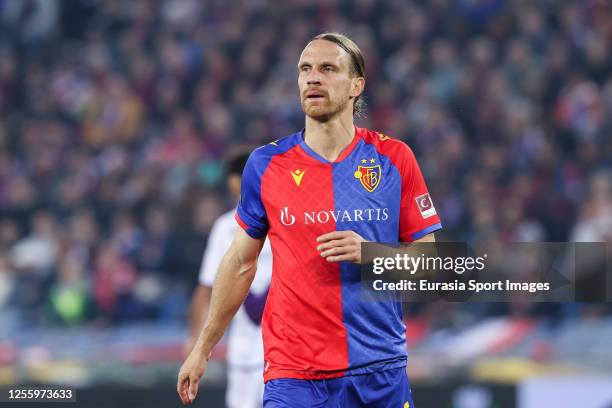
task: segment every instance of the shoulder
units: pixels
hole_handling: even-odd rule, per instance
[[[250,155],[243,172],[243,184],[252,184],[256,185],[260,182],[270,163],[274,157],[284,154],[300,143],[301,139],[301,131],[264,145],[255,149]]]
[[[301,139],[301,131],[281,138],[255,149],[251,154],[249,158],[249,162],[259,168],[266,166],[273,157],[287,152],[300,143]]]
[[[379,153],[388,157],[394,162],[398,164],[402,162],[415,160],[413,151],[408,144],[401,140],[384,134],[380,132],[358,127],[358,131],[365,143],[373,146]]]

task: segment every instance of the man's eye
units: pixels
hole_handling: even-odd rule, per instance
[[[324,69],[324,71],[329,72],[333,70],[334,69],[330,66],[326,66],[322,69]]]

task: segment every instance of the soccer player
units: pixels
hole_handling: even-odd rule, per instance
[[[228,385],[226,393],[226,407],[231,408],[254,408],[261,407],[264,386],[262,373],[264,365],[264,360],[261,327],[261,320],[272,272],[272,252],[268,241],[266,241],[257,261],[257,273],[245,302],[234,317],[228,338],[227,364],[228,368]],[[218,218],[211,231],[199,274],[199,284],[194,293],[191,304],[190,321],[190,336],[186,343],[187,352],[190,352],[201,329],[208,310],[213,284],[222,258],[229,247],[238,225],[234,219],[235,210],[231,210]],[[229,190],[237,199],[240,195],[242,173],[250,151],[240,150],[226,158],[225,169]]]
[[[413,407],[413,402],[406,371],[407,351],[401,305],[396,302],[364,302],[360,295],[360,244],[365,241],[386,242],[434,241],[433,232],[442,228],[412,150],[404,143],[377,132],[353,126],[353,116],[360,110],[365,81],[364,59],[357,45],[347,37],[336,33],[326,33],[314,37],[303,50],[298,63],[298,83],[301,103],[305,114],[305,129],[255,150],[251,155],[244,170],[241,199],[236,212],[236,221],[241,226],[222,262],[213,291],[209,315],[195,346],[178,373],[177,391],[184,404],[193,402],[210,353],[247,294],[255,273],[257,257],[266,236],[270,239],[273,255],[273,276],[263,318],[265,365],[264,407]]]

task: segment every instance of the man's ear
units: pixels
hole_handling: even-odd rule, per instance
[[[350,95],[352,98],[356,98],[358,96],[362,94],[365,87],[365,78],[361,77],[356,77],[352,79],[352,86]]]

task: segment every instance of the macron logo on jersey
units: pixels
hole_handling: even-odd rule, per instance
[[[303,177],[306,171],[297,169],[290,172],[292,176],[294,181],[298,187],[299,187]]]
[[[364,209],[340,210],[331,210],[304,212],[300,218],[303,225],[316,224],[325,224],[332,220],[336,222],[355,222],[378,221],[385,221],[389,219],[389,208],[366,208]],[[283,207],[280,211],[280,220],[283,225],[288,226],[295,224],[297,220],[296,216],[291,213],[287,207]]]

